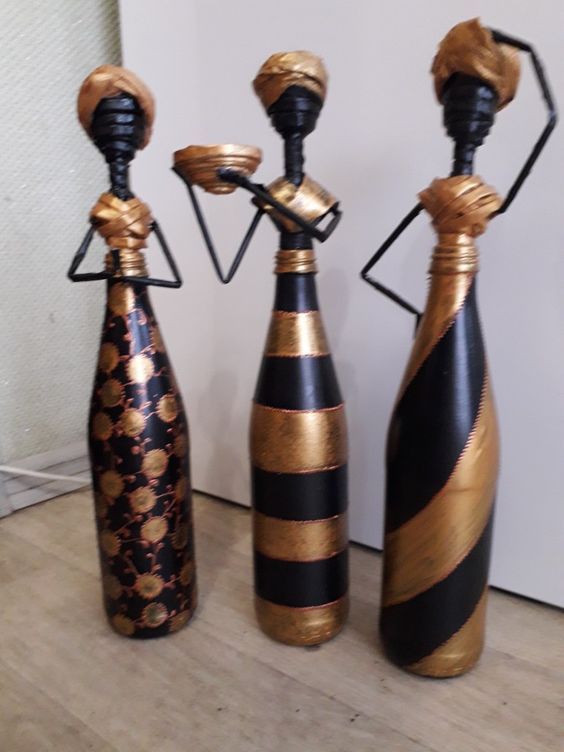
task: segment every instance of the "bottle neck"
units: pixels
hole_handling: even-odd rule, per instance
[[[475,274],[479,269],[479,258],[477,249],[473,238],[465,233],[439,233],[437,244],[432,255],[429,273],[433,275]]]
[[[125,276],[130,277],[148,277],[148,272],[144,254],[140,250],[123,248],[125,249],[113,249],[108,252],[105,257],[105,269],[112,274],[112,277],[117,280],[121,277]]]

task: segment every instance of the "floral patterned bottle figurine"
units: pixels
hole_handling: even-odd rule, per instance
[[[136,150],[148,144],[154,115],[153,97],[144,84],[132,73],[120,67],[103,66],[93,71],[83,83],[78,98],[78,113],[81,124],[107,161],[110,175],[110,189],[100,197],[90,214],[91,225],[68,273],[73,282],[107,278],[107,302],[90,412],[89,441],[105,608],[112,627],[122,635],[147,639],[176,631],[188,622],[197,604],[189,464],[188,429],[180,395],[149,299],[148,284],[177,287],[182,283],[163,236],[147,205],[134,196],[129,187],[128,168]],[[143,251],[151,230],[155,233],[172,270],[174,281],[149,279]],[[104,238],[108,248],[103,273],[80,273],[76,272],[96,232]]]
[[[315,276],[317,269],[312,240],[326,241],[341,216],[336,199],[304,173],[303,141],[314,129],[326,94],[327,74],[321,60],[307,51],[273,54],[260,69],[253,85],[272,123],[284,140],[285,174],[266,187],[249,181],[262,156],[257,148],[232,145],[188,147],[175,153],[175,170],[186,183],[209,253],[222,282],[231,280],[263,213],[267,213],[281,236],[275,264],[276,284],[275,299],[253,406],[250,431],[256,607],[259,624],[270,637],[294,645],[317,645],[335,636],[345,623],[348,609],[347,440],[344,408],[317,299]],[[237,185],[253,193],[257,211],[229,272],[224,278],[196,196],[194,183],[212,193],[230,193]],[[327,218],[325,231],[318,225]]]
[[[367,276],[370,269],[423,208],[430,214],[438,239],[430,265],[430,284],[424,313],[419,317],[415,340],[392,415],[388,436],[383,588],[380,627],[384,647],[391,660],[411,672],[432,677],[450,677],[469,671],[483,650],[490,552],[499,455],[498,429],[477,305],[476,285],[479,258],[474,239],[485,231],[489,219],[506,210],[531,168],[555,123],[555,115],[541,66],[529,45],[482,27],[477,19],[454,26],[440,45],[432,68],[437,95],[444,108],[445,128],[455,143],[451,177],[437,179],[419,195],[421,202],[405,218],[363,270],[363,278],[388,295],[389,291]],[[549,111],[549,122],[504,202],[473,171],[474,154],[494,123],[495,113],[513,100],[519,76],[516,47],[531,53]],[[389,296],[412,312],[416,310],[393,293]]]

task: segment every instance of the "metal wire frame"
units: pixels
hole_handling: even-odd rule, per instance
[[[547,121],[533,148],[510,188],[500,208],[493,216],[505,213],[514,200],[533,168],[557,123],[557,111],[553,96],[541,62],[532,46],[528,43],[492,29],[491,33],[496,42],[506,44],[528,53],[547,109]],[[386,252],[421,212],[424,207],[419,202],[401,221],[363,268],[360,273],[361,278],[398,305],[416,316],[416,328],[423,314],[399,295],[370,276],[369,273]]]
[[[95,225],[91,224],[78,250],[73,258],[67,274],[70,280],[74,282],[93,281],[105,279],[117,279],[121,282],[130,282],[146,286],[154,286],[172,288],[179,288],[182,284],[182,279],[169,247],[157,221],[153,220],[151,224],[151,229],[155,234],[174,279],[169,280],[140,276],[122,276],[116,277],[115,273],[106,271],[86,273],[76,273],[86,256],[93,239],[96,229]],[[111,251],[117,269],[119,269],[119,250],[114,249]]]
[[[308,235],[323,243],[328,239],[340,221],[342,214],[337,205],[331,210],[332,218],[324,229],[320,229],[314,224],[308,222],[271,196],[264,186],[254,183],[240,173],[229,169],[220,168],[217,172],[218,176],[226,182],[231,183],[243,188],[251,193],[264,204],[271,206],[278,212],[295,223]],[[222,267],[193,185],[183,177],[177,169],[173,167],[173,171],[178,174],[186,185],[198,224],[215,271],[222,284],[228,284],[233,278],[247,250],[265,210],[261,205],[255,213],[241,243],[227,274],[223,273]]]

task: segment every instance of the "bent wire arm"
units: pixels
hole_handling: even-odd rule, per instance
[[[164,235],[157,221],[153,220],[151,224],[151,229],[155,234],[173,277],[172,281],[152,277],[120,275],[119,280],[123,282],[132,282],[140,285],[173,288],[179,288],[182,284],[182,279]],[[103,271],[99,272],[77,273],[78,268],[82,263],[92,242],[97,226],[92,222],[72,261],[66,276],[73,282],[91,281],[114,278],[116,272]],[[113,261],[118,270],[120,266],[119,251],[112,250]]]
[[[528,43],[507,35],[502,32],[490,29],[495,42],[509,45],[529,54],[548,113],[547,122],[526,161],[518,174],[503,203],[496,215],[506,212],[527,178],[536,162],[557,122],[557,113],[555,103],[541,62],[532,46]]]
[[[218,277],[223,284],[227,284],[231,281],[237,270],[245,254],[265,211],[261,208],[257,209],[240,245],[232,264],[226,275],[224,275],[219,258],[197,197],[193,184],[184,178],[177,169],[173,167],[173,170],[181,177],[186,184],[195,215],[199,226],[209,255],[216,273]]]
[[[421,318],[422,313],[407,301],[396,293],[373,278],[368,274],[371,270],[393,244],[420,213],[424,207],[419,202],[402,220],[367,263],[361,271],[361,278],[377,290],[408,312],[413,314],[416,318],[416,328]]]
[[[221,168],[217,170],[218,177],[226,182],[234,184],[247,190],[264,203],[271,206],[278,212],[298,225],[306,234],[311,236],[321,242],[325,242],[330,236],[337,226],[343,213],[336,207],[330,212],[334,215],[324,230],[320,229],[315,225],[308,222],[270,195],[262,185],[253,183],[245,176],[237,171],[225,168]]]

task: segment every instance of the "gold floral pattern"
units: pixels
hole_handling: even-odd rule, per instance
[[[131,507],[134,514],[142,514],[150,511],[155,505],[157,500],[154,492],[147,486],[138,488],[130,494],[129,498]]]
[[[123,391],[121,383],[116,379],[107,379],[102,385],[100,391],[102,406],[107,407],[114,407],[121,403]]]
[[[150,478],[157,478],[163,475],[166,469],[168,462],[168,457],[165,451],[161,449],[154,449],[147,452],[143,461],[143,472]]]
[[[178,412],[175,397],[171,394],[167,394],[160,398],[157,407],[157,414],[164,422],[169,423],[176,419]]]
[[[112,343],[104,343],[100,349],[98,366],[101,370],[109,373],[115,369],[119,361],[119,353],[116,346]]]
[[[100,478],[100,488],[105,495],[111,498],[116,498],[122,493],[124,486],[124,480],[120,474],[113,470],[108,470],[103,473]]]
[[[132,408],[125,409],[125,411],[121,420],[122,429],[125,435],[129,437],[135,437],[141,434],[145,426],[145,417],[142,411]]]
[[[121,634],[126,636],[130,636],[134,634],[135,630],[135,623],[129,618],[121,614],[117,614],[112,617],[111,621],[112,625],[117,632]]]
[[[156,543],[162,540],[166,535],[168,528],[167,520],[163,517],[152,517],[144,523],[141,528],[141,535],[143,539],[152,543]]]
[[[166,621],[169,616],[167,609],[163,604],[154,602],[147,605],[143,611],[143,618],[145,625],[151,628],[155,628],[161,626]]]
[[[119,634],[131,637],[151,637],[178,630],[189,621],[196,604],[196,577],[194,556],[187,426],[181,399],[150,304],[147,289],[140,286],[111,280],[109,284],[108,301],[92,401],[89,429],[94,491],[106,610],[112,626]]]
[[[145,384],[153,375],[154,371],[154,365],[151,359],[142,354],[137,354],[132,357],[127,366],[128,373],[131,381],[141,384]]]
[[[144,573],[137,577],[134,587],[137,592],[144,598],[150,600],[156,598],[161,593],[164,586],[164,582],[161,576],[148,573]]]
[[[113,424],[110,417],[105,413],[100,412],[93,417],[92,424],[92,432],[94,437],[101,440],[105,440],[109,439],[113,431]]]

